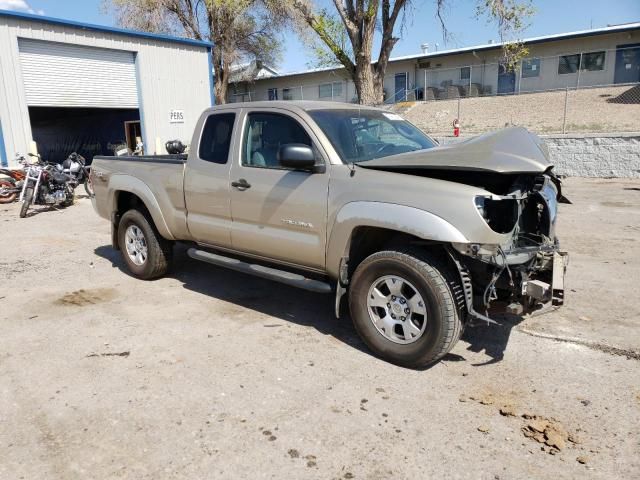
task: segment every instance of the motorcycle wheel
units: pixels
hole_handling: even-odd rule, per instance
[[[84,188],[86,192],[90,198],[94,197],[94,191],[92,183],[90,178],[88,176],[85,180],[84,184]]]
[[[11,181],[7,180],[0,180],[0,204],[7,204],[12,202],[17,198],[17,193],[15,190],[15,185]],[[2,192],[3,189],[14,190],[6,192]]]
[[[25,218],[28,210],[31,204],[34,192],[34,187],[31,186],[26,188],[25,193],[23,198],[23,202],[21,206],[20,213],[20,218]]]
[[[66,201],[63,204],[64,207],[68,207],[73,205],[75,201],[75,192],[73,188],[70,188],[68,194]]]

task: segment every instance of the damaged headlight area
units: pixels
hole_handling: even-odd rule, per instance
[[[501,235],[509,234],[506,241],[494,244],[481,244],[475,243],[453,244],[451,254],[461,273],[462,281],[469,284],[468,291],[472,292],[472,298],[466,301],[471,318],[490,321],[488,311],[493,301],[502,302],[509,313],[518,314],[564,303],[564,274],[568,258],[566,253],[560,251],[559,243],[555,235],[555,227],[558,203],[561,199],[559,181],[552,176],[547,174],[520,177],[504,195],[475,196],[475,207],[491,230]]]
[[[497,233],[508,233],[512,231],[516,225],[518,221],[519,212],[518,207],[518,200],[511,198],[505,198],[495,199],[491,197],[477,196],[475,199],[475,204],[478,211],[490,228]]]

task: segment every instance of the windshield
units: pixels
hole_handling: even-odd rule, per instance
[[[313,110],[308,112],[328,138],[337,152],[345,163],[355,163],[398,154],[435,147],[436,143],[417,128],[395,113],[369,110],[336,109],[338,110]]]

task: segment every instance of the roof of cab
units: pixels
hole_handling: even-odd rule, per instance
[[[274,100],[272,101],[263,101],[245,102],[231,103],[213,106],[208,110],[212,111],[226,109],[255,108],[281,108],[291,110],[300,110],[307,111],[332,109],[347,110],[358,110],[367,109],[384,110],[379,108],[369,106],[339,102],[323,101],[295,100]]]

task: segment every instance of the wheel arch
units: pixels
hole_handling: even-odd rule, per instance
[[[465,236],[455,227],[443,219],[427,211],[402,205],[378,202],[354,202],[344,205],[336,216],[331,232],[327,250],[327,271],[332,278],[340,278],[342,266],[347,259],[349,266],[349,274],[367,256],[385,245],[403,242],[428,242],[433,244],[464,243],[468,242]]]
[[[138,179],[130,176],[123,177],[119,176],[113,176],[110,183],[111,191],[110,200],[110,210],[112,213],[111,221],[116,231],[120,216],[131,208],[142,208],[148,213],[160,235],[166,239],[171,240],[175,239],[166,222],[159,204],[153,193],[148,186]]]

